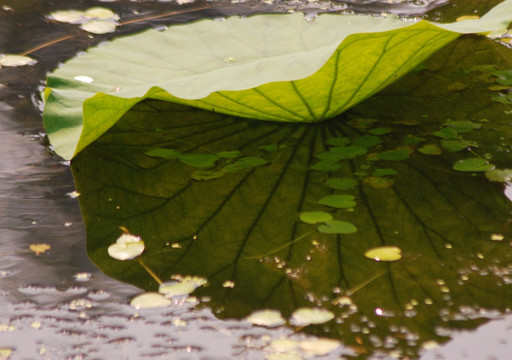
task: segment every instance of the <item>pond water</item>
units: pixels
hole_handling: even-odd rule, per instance
[[[3,1],[0,10],[0,53],[21,53],[67,35],[72,37],[31,53],[39,62],[30,67],[0,68],[0,306],[0,358],[11,359],[257,359],[346,358],[507,359],[512,349],[510,303],[512,297],[511,206],[506,183],[488,180],[482,173],[453,171],[452,164],[475,154],[502,169],[510,167],[512,106],[492,101],[489,86],[495,85],[494,68],[512,68],[512,53],[488,40],[468,37],[454,43],[429,60],[423,68],[334,121],[309,127],[238,121],[219,115],[154,101],[141,103],[69,165],[51,152],[46,143],[38,98],[46,73],[81,50],[116,35],[209,17],[300,9],[308,13],[322,11],[392,12],[413,17],[427,12],[430,19],[450,21],[462,13],[482,14],[495,2],[466,1],[384,2],[379,1],[315,2],[206,2],[181,5],[162,1]],[[84,9],[97,5],[111,8],[125,20],[161,14],[168,11],[197,10],[123,26],[111,35],[88,35],[73,25],[50,22],[44,15],[60,9]],[[193,182],[194,176],[208,176],[183,161],[145,155],[153,148],[173,149],[185,155],[205,148],[215,153],[231,151],[215,160],[218,167],[233,165],[232,152],[262,160],[260,164],[237,163],[237,169],[218,179]],[[129,301],[144,291],[157,291],[159,281],[182,281],[188,275],[207,277],[208,285],[197,288],[193,296],[174,296],[167,308],[136,310]],[[147,247],[141,262],[120,262],[109,258],[107,249],[125,230],[142,237]],[[316,210],[320,200],[335,202],[334,210],[322,211],[345,221],[339,235],[298,219],[300,214]],[[271,327],[255,326],[243,318],[263,308],[275,309],[292,324]],[[320,167],[312,171],[304,166],[341,151],[348,142],[359,148],[338,158],[333,176]],[[297,319],[297,308],[322,308],[336,319],[309,326]],[[384,245],[395,246],[390,253],[401,258],[395,262],[375,261],[364,257],[366,250]],[[456,129],[472,151],[450,151],[451,130]],[[349,197],[323,199],[338,189]]]

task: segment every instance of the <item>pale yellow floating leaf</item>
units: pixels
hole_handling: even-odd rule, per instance
[[[52,247],[48,244],[44,243],[39,243],[37,244],[31,244],[30,246],[30,250],[36,253],[36,256],[45,252],[51,248]]]
[[[311,324],[321,324],[329,321],[334,318],[334,313],[326,309],[320,308],[300,308],[294,311],[290,320],[290,324],[297,326],[307,326]]]
[[[366,251],[364,255],[368,258],[377,261],[388,261],[388,262],[400,260],[402,258],[401,249],[395,246],[384,246],[372,248]]]
[[[6,54],[4,55],[0,55],[0,66],[11,67],[15,67],[35,64],[37,61],[27,56],[16,55],[10,54]]]
[[[274,327],[286,324],[286,322],[279,311],[275,310],[267,309],[255,311],[246,318],[246,320],[255,325],[263,326],[268,327]]]
[[[108,247],[108,254],[113,258],[119,260],[130,260],[141,255],[145,248],[145,245],[141,238],[137,236],[130,234],[125,233],[118,238],[115,243]]]
[[[299,346],[302,351],[308,355],[317,356],[324,356],[330,353],[340,347],[340,343],[338,340],[325,338],[317,338],[319,339],[306,340],[300,342]]]
[[[167,307],[171,304],[171,300],[163,295],[159,293],[153,292],[146,292],[148,293],[143,293],[136,296],[131,300],[130,305],[137,309],[143,309],[160,308]]]
[[[66,23],[77,24],[81,23],[84,21],[85,15],[83,11],[75,10],[60,10],[62,11],[57,11],[50,13],[48,17],[53,20]]]
[[[111,10],[107,8],[99,7],[88,8],[84,13],[85,17],[92,19],[109,20],[119,20],[119,16]]]
[[[206,284],[207,280],[201,277],[191,276],[187,276],[179,282],[168,283],[162,284],[159,288],[159,292],[168,296],[183,296],[188,295],[194,291],[197,288]]]
[[[93,20],[86,23],[81,24],[80,27],[81,29],[91,33],[98,34],[103,34],[110,33],[114,32],[116,28],[116,24],[115,23],[111,21],[101,20]]]

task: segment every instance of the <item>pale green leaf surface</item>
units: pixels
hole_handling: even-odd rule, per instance
[[[378,18],[363,16],[320,15],[312,24],[304,20],[301,14],[258,15],[247,18],[232,17],[223,22],[205,20],[186,25],[174,26],[164,32],[150,30],[136,36],[121,38],[105,46],[91,49],[84,55],[75,58],[49,75],[47,85],[49,92],[44,113],[46,131],[56,152],[64,158],[70,159],[107,130],[133,105],[145,98],[151,98],[176,102],[240,116],[265,120],[311,122],[331,118],[365,99],[401,77],[460,34],[491,31],[505,27],[512,18],[512,0],[506,0],[479,20],[469,20],[452,24],[435,25],[424,21],[413,23],[390,18]],[[94,80],[87,85],[73,79],[77,76],[88,76]]]

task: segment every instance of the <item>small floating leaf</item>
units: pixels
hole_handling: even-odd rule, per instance
[[[419,151],[419,152],[426,155],[439,155],[443,152],[442,151],[437,145],[433,144],[426,144],[417,150]]]
[[[446,127],[442,129],[441,130],[433,132],[433,135],[437,137],[441,138],[445,140],[450,140],[459,138],[458,132],[454,129],[449,127]]]
[[[117,26],[114,22],[110,21],[102,20],[94,20],[87,22],[80,25],[80,28],[85,31],[96,34],[103,34],[115,32]]]
[[[179,282],[175,282],[171,283],[163,284],[159,287],[159,292],[168,296],[183,296],[188,295],[194,291],[197,288],[206,284],[208,282],[205,278],[194,276],[188,276],[184,278]]]
[[[330,172],[335,171],[341,169],[341,165],[335,162],[327,161],[320,161],[311,166],[311,170],[324,171]]]
[[[334,314],[330,311],[326,309],[322,308],[299,308],[293,312],[290,319],[290,323],[295,326],[307,326],[313,324],[321,324],[329,321],[334,318]]]
[[[282,316],[280,312],[276,310],[266,309],[263,310],[259,310],[252,313],[246,318],[247,321],[253,324],[261,326],[270,327],[274,327],[283,325],[287,322]]]
[[[73,10],[59,10],[61,11],[56,11],[49,14],[49,18],[53,20],[66,23],[77,24],[82,23],[84,20],[85,15],[83,11]]]
[[[456,139],[458,140],[442,140],[441,142],[441,146],[446,150],[450,152],[457,152],[466,149],[470,147],[476,147],[477,143],[473,141],[460,139]]]
[[[213,154],[191,153],[188,153],[179,156],[178,158],[180,162],[194,167],[201,168],[206,168],[213,167],[219,158],[217,155]]]
[[[239,159],[228,165],[223,168],[222,171],[230,173],[248,169],[255,167],[262,166],[268,163],[268,161],[262,158],[254,156],[248,156]]]
[[[318,202],[318,204],[330,207],[337,208],[351,208],[355,206],[356,202],[354,201],[355,197],[354,195],[338,194],[333,194],[322,197]]]
[[[467,159],[463,159],[456,162],[453,167],[454,170],[465,172],[471,172],[487,171],[495,169],[493,164],[489,164],[487,160],[479,158],[469,158]]]
[[[499,70],[492,73],[493,75],[497,77],[497,78],[496,82],[502,85],[512,85],[512,72],[511,68],[506,70]]]
[[[511,182],[512,180],[512,169],[495,169],[493,170],[487,171],[485,174],[487,178],[491,181],[498,182]]]
[[[90,19],[112,20],[119,20],[119,16],[116,14],[111,10],[107,8],[99,7],[88,8],[84,13],[84,16]]]
[[[318,231],[325,234],[351,234],[357,232],[357,228],[353,224],[349,222],[336,220],[332,220],[328,221],[325,221],[325,224],[319,226]]]
[[[217,152],[216,155],[220,158],[233,159],[239,157],[241,154],[241,152],[237,150],[233,150],[235,151],[225,151]]]
[[[37,256],[40,254],[45,252],[51,248],[52,247],[48,244],[44,243],[40,243],[36,244],[31,244],[29,248],[30,248],[30,250],[36,253],[36,257]]]
[[[278,144],[276,143],[271,143],[273,144],[263,145],[258,147],[258,149],[265,151],[270,153],[278,151]]]
[[[364,253],[365,257],[377,261],[388,261],[388,262],[400,260],[402,257],[401,253],[401,249],[395,246],[384,246],[380,247],[371,248]]]
[[[399,174],[397,173],[399,172],[392,168],[377,168],[372,172],[372,176],[376,177],[391,176]]]
[[[339,348],[341,344],[339,340],[324,338],[319,338],[312,340],[305,340],[300,342],[299,345],[300,349],[306,354],[310,356],[324,356]]]
[[[326,140],[326,144],[328,145],[335,146],[345,146],[349,144],[350,143],[350,139],[346,137],[331,137]]]
[[[321,222],[325,222],[329,221],[333,219],[332,215],[326,212],[320,211],[313,211],[311,212],[302,212],[299,217],[301,221],[310,224],[315,224]]]
[[[394,183],[394,180],[389,178],[383,177],[372,177],[365,178],[364,182],[370,185],[375,188],[387,188],[391,187]]]
[[[108,247],[108,254],[113,258],[120,260],[130,260],[141,255],[145,248],[145,245],[141,238],[137,236],[130,234],[125,233],[118,238],[115,243]]]
[[[163,295],[159,293],[155,292],[146,292],[136,296],[130,301],[130,305],[136,309],[164,308],[171,305],[171,300]]]
[[[392,129],[385,127],[380,127],[376,128],[368,130],[368,133],[374,135],[382,135],[387,134],[393,131]]]
[[[200,181],[204,181],[216,179],[221,177],[225,175],[225,172],[221,171],[216,171],[199,169],[192,172],[191,177],[192,179]]]
[[[408,135],[403,138],[402,143],[405,145],[414,146],[426,140],[423,138],[412,135]]]
[[[328,152],[320,152],[322,153],[315,154],[315,157],[321,160],[332,163],[340,161],[344,159],[345,159],[345,157],[342,153]]]
[[[402,161],[408,159],[410,155],[410,151],[409,149],[401,148],[402,149],[388,150],[387,150],[378,154],[378,157],[383,160],[392,161]]]
[[[345,190],[353,188],[358,185],[358,181],[354,179],[348,178],[330,178],[326,181],[326,185],[333,189],[338,190]]]
[[[145,155],[152,157],[157,157],[165,159],[177,159],[181,156],[180,152],[174,149],[160,148],[153,148],[146,152]]]
[[[23,66],[28,65],[32,65],[36,63],[37,61],[27,56],[15,55],[10,54],[6,54],[4,55],[0,55],[0,66],[13,67]]]
[[[479,129],[481,128],[481,124],[474,123],[471,121],[447,121],[446,123],[445,121],[445,126],[453,129],[459,133],[463,133],[468,132]]]
[[[367,152],[366,148],[359,146],[345,146],[343,147],[334,147],[330,149],[330,152],[341,155],[343,160],[344,159],[352,159],[356,157],[356,156],[365,155]]]
[[[368,149],[372,148],[374,146],[382,143],[382,139],[380,137],[372,135],[366,135],[359,136],[353,139],[352,144],[355,146],[359,146]]]

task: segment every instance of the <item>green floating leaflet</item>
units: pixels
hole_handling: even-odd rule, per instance
[[[316,122],[334,117],[374,94],[410,71],[435,52],[462,34],[489,32],[507,27],[512,17],[512,0],[506,0],[477,20],[469,20],[448,24],[353,15],[327,14],[318,16],[313,24],[305,21],[302,14],[266,14],[244,18],[232,17],[223,22],[204,20],[189,24],[173,26],[163,32],[149,30],[140,34],[117,39],[106,45],[94,48],[64,64],[48,76],[45,96],[44,125],[50,141],[57,154],[69,160],[109,129],[124,114],[137,103],[147,98],[174,102],[241,117],[288,122]]]

